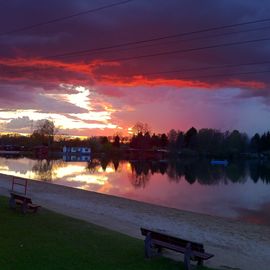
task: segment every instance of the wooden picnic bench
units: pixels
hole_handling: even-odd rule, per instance
[[[185,254],[188,243],[192,253],[191,260],[196,261],[198,265],[203,265],[203,261],[212,258],[214,255],[205,252],[203,244],[183,239],[163,233],[144,228],[141,228],[141,232],[144,237],[145,235],[145,257],[148,258],[152,257],[152,251],[154,247],[160,253],[163,247],[164,248]]]
[[[27,197],[26,195],[11,191],[10,194],[9,206],[14,209],[15,207],[16,209],[16,205],[20,205],[21,206],[21,210],[24,214],[25,213],[29,210],[35,213],[37,212],[37,211],[40,207],[39,205],[33,204],[33,203],[30,197]]]
[[[12,187],[10,191],[10,193],[9,206],[13,209],[15,209],[17,204],[21,206],[21,210],[24,214],[25,213],[29,210],[35,213],[40,207],[39,205],[33,204],[32,199],[28,196],[26,196],[27,189],[28,183],[28,179],[21,178],[17,177],[13,177],[12,183]],[[21,191],[15,191],[15,186],[21,186],[23,190],[23,192]]]

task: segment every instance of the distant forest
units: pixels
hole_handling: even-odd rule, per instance
[[[8,147],[15,148],[19,148],[28,151],[39,145],[47,146],[53,151],[61,151],[64,146],[80,146],[91,147],[92,152],[97,153],[120,153],[129,149],[142,150],[140,151],[151,150],[165,150],[172,155],[211,157],[226,157],[230,158],[242,156],[243,157],[270,157],[270,131],[266,132],[261,135],[257,133],[250,138],[244,133],[242,133],[237,130],[222,132],[218,130],[206,128],[198,130],[192,127],[185,132],[172,129],[168,133],[158,134],[152,133],[148,125],[141,123],[137,123],[133,128],[133,135],[129,137],[125,137],[120,134],[113,136],[108,136],[90,137],[85,139],[71,138],[57,134],[57,130],[52,121],[46,120],[29,136],[24,136],[16,134],[8,134],[0,136],[0,146],[2,150]]]

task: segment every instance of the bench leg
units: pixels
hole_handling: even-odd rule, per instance
[[[145,258],[151,258],[152,256],[152,244],[151,237],[151,233],[148,233],[144,241],[145,254]]]
[[[161,254],[162,252],[162,247],[160,246],[158,246],[157,249],[158,254]]]
[[[16,204],[15,200],[13,196],[11,196],[9,200],[9,206],[11,209],[15,209],[16,208]]]
[[[23,214],[26,214],[28,207],[27,203],[26,202],[23,202],[22,206],[21,204],[21,210]]]
[[[197,265],[199,266],[203,266],[203,260],[201,259],[199,259]]]

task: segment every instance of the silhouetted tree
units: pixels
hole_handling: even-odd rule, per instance
[[[31,139],[38,141],[42,144],[50,146],[52,145],[54,141],[54,137],[57,132],[57,129],[56,129],[53,121],[45,119],[46,120],[43,120],[39,121],[37,128],[33,133],[31,137],[33,138]]]
[[[194,149],[196,147],[197,141],[197,130],[193,127],[191,128],[186,132],[184,137],[185,147],[192,149]]]
[[[184,147],[184,133],[180,131],[179,131],[177,135],[176,142],[176,147],[179,151],[180,150]]]
[[[134,135],[138,135],[140,132],[143,136],[144,135],[147,133],[149,133],[150,135],[151,130],[150,132],[150,128],[148,124],[147,123],[137,122],[132,128],[133,133]]]
[[[197,148],[201,154],[205,155],[209,155],[220,154],[222,153],[224,138],[223,134],[220,131],[212,129],[200,129],[197,135]]]
[[[177,151],[176,146],[177,134],[176,130],[172,129],[171,129],[168,134],[169,150],[173,152]]]
[[[232,131],[234,132],[229,133],[229,134],[226,139],[226,147],[228,151],[232,156],[236,156],[243,152],[245,152],[247,148],[247,145],[248,139],[246,134],[242,134],[237,130]]]
[[[156,148],[160,147],[160,137],[158,136],[154,133],[151,138],[151,146],[152,148]]]
[[[166,148],[168,145],[168,139],[167,135],[163,133],[160,138],[160,145],[162,148]]]
[[[257,133],[251,138],[250,143],[250,150],[253,152],[258,153],[260,150],[260,146],[261,138],[259,134]]]
[[[268,133],[264,133],[261,137],[260,144],[260,150],[263,151],[269,151],[270,149],[270,132],[266,132]]]
[[[100,139],[100,143],[104,145],[105,144],[109,143],[108,137],[104,136],[101,136]]]
[[[113,146],[119,148],[120,146],[120,138],[117,134],[114,138]]]

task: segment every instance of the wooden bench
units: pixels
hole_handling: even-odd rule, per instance
[[[191,247],[192,255],[191,259],[197,262],[198,265],[203,265],[203,261],[212,258],[214,255],[205,252],[203,244],[198,243],[191,241],[172,236],[159,232],[144,228],[141,228],[141,232],[144,237],[145,235],[145,257],[148,258],[152,257],[152,252],[153,248],[156,248],[158,252],[161,252],[162,248],[164,248],[185,254],[188,243]]]
[[[21,207],[22,212],[25,213],[29,210],[35,213],[38,209],[41,206],[32,203],[32,201],[30,197],[26,196],[27,189],[28,185],[28,179],[19,177],[13,176],[11,189],[10,192],[9,206],[13,209],[15,209],[17,204],[18,205],[22,206]]]
[[[24,214],[25,213],[29,210],[35,213],[37,212],[37,211],[40,207],[39,205],[33,204],[31,198],[26,196],[26,195],[16,192],[11,191],[10,194],[9,206],[14,209],[15,207],[16,209],[16,205],[20,205],[21,206],[21,210]]]

